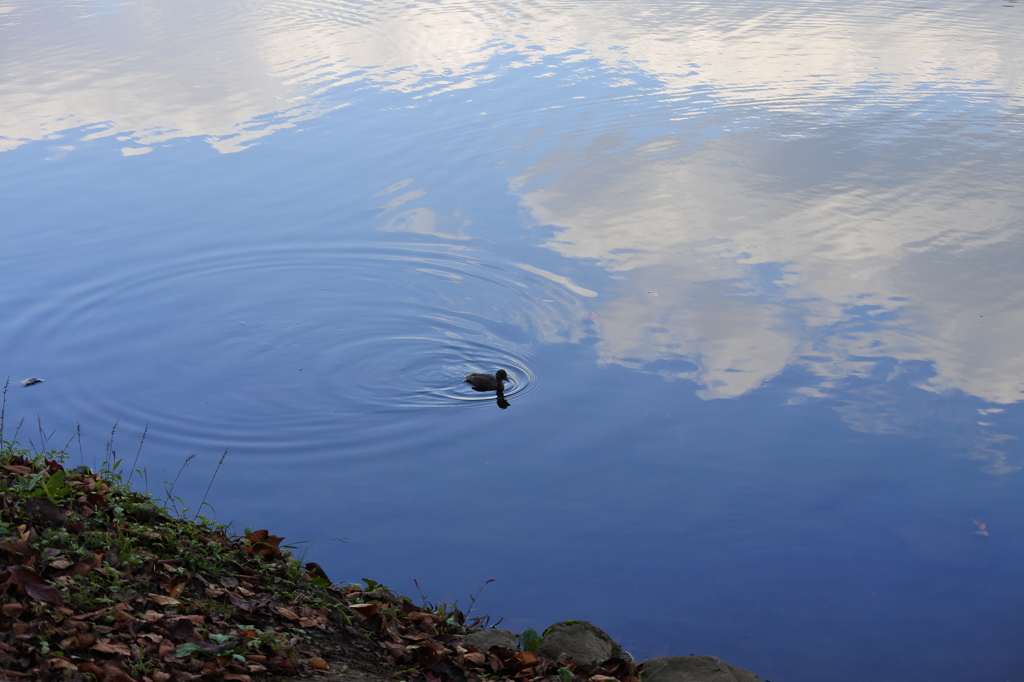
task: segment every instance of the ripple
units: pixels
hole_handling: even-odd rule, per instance
[[[341,421],[352,424],[371,414],[488,406],[494,394],[477,394],[461,381],[466,373],[504,368],[514,377],[505,395],[509,401],[526,400],[540,385],[530,365],[537,343],[578,340],[586,313],[573,291],[541,274],[463,247],[410,245],[297,247],[214,254],[159,263],[143,263],[129,272],[55,294],[9,325],[8,339],[49,348],[58,360],[55,390],[66,392],[71,411],[86,420],[146,423],[189,442],[258,443],[268,439],[322,443]],[[100,381],[75,383],[83,365]]]

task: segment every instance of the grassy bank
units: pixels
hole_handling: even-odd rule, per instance
[[[266,676],[438,682],[476,682],[483,679],[573,682],[613,678],[636,682],[636,666],[630,663],[580,666],[568,661],[547,661],[535,655],[536,633],[525,632],[518,648],[493,647],[483,652],[465,642],[465,636],[488,627],[487,617],[469,619],[456,605],[416,603],[372,581],[343,586],[332,582],[318,565],[299,563],[278,537],[263,529],[232,535],[226,527],[198,516],[182,519],[170,494],[162,501],[131,489],[111,462],[96,473],[83,466],[72,468],[64,451],[31,452],[11,441],[0,445],[0,588],[4,596],[0,624],[0,675],[10,679],[170,682],[210,679],[245,681]]]

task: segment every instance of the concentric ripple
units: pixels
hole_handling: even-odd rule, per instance
[[[296,247],[216,254],[164,263],[144,263],[130,271],[47,299],[18,321],[8,338],[52,347],[65,375],[48,385],[66,388],[72,409],[87,419],[148,423],[187,442],[251,442],[268,438],[307,441],[322,439],[321,428],[334,429],[339,419],[354,421],[374,412],[481,407],[493,402],[494,394],[476,393],[462,381],[466,373],[505,368],[513,378],[505,395],[509,401],[525,400],[539,385],[529,366],[536,344],[577,339],[586,313],[573,291],[537,273],[462,247],[399,245],[383,246]],[[74,376],[82,365],[102,368],[103,380],[74,386]]]

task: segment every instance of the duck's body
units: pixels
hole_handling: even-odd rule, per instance
[[[495,391],[502,392],[504,387],[502,382],[509,381],[508,375],[505,370],[499,369],[496,374],[474,373],[466,375],[464,382],[470,384],[476,391]]]

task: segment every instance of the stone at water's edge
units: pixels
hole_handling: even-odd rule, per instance
[[[680,656],[672,657],[651,658],[644,661],[641,676],[642,682],[761,682],[759,677],[750,671],[730,665],[715,656]]]
[[[626,652],[602,630],[587,621],[567,621],[554,624],[546,631],[537,650],[539,655],[550,660],[563,660],[570,659],[579,664],[588,665],[596,665],[613,658],[632,660],[631,656]]]
[[[501,646],[516,651],[518,647],[517,639],[515,634],[509,630],[496,628],[475,633],[470,634],[465,637],[465,642],[475,647],[478,651],[485,652],[489,650],[492,646]]]

